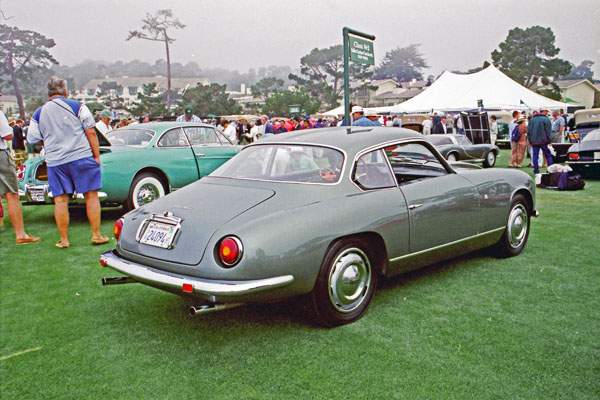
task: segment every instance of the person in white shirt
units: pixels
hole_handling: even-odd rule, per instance
[[[231,142],[233,145],[237,144],[237,142],[236,125],[232,122],[226,121],[228,120],[223,120],[222,122],[224,130],[223,133]]]
[[[422,123],[423,129],[423,135],[429,135],[431,134],[432,122],[430,118],[426,118]]]
[[[108,132],[112,130],[110,123],[112,116],[109,110],[104,110],[100,113],[99,120],[95,126],[102,134],[106,134]]]
[[[490,118],[490,140],[492,145],[495,145],[497,137],[498,132],[497,117],[493,114]]]

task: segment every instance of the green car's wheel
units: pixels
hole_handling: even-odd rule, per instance
[[[524,196],[519,194],[514,197],[512,201],[507,221],[507,225],[504,234],[496,246],[499,256],[504,257],[511,257],[520,254],[523,250],[526,244],[528,238],[530,225],[530,212],[528,204]]]
[[[134,179],[130,189],[127,204],[130,209],[136,209],[165,195],[165,189],[162,182],[155,174],[149,173],[143,173],[136,176]]]
[[[490,151],[483,162],[483,167],[486,168],[490,168],[494,166],[496,161],[496,153],[495,155],[494,151]]]
[[[374,294],[377,282],[377,273],[373,268],[370,259],[371,250],[361,240],[343,240],[334,244],[327,254],[321,267],[317,281],[310,297],[313,309],[317,322],[327,327],[342,325],[356,321],[364,314]]]

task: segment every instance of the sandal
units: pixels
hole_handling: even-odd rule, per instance
[[[92,238],[91,243],[93,245],[101,245],[109,242],[110,239],[107,237],[101,235],[101,236]]]
[[[29,234],[27,234],[27,236],[23,238],[16,238],[16,244],[19,245],[33,243],[40,241],[42,239],[39,237],[35,237]]]
[[[65,248],[69,248],[70,246],[71,245],[67,242],[58,241],[55,245],[56,247],[61,249]]]

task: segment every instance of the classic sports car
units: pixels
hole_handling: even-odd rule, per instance
[[[600,179],[600,129],[596,129],[588,132],[581,141],[581,142],[573,144],[568,151],[568,159],[567,164],[573,168],[573,170],[581,174],[585,178]]]
[[[99,194],[103,205],[114,204],[122,204],[129,209],[137,208],[188,184],[208,174],[240,151],[241,147],[232,145],[227,138],[210,125],[174,122],[161,122],[132,125],[111,131],[105,136],[98,133],[102,171],[102,188]],[[20,188],[23,201],[28,204],[40,204],[53,202],[47,181],[47,169],[43,156],[30,158],[19,172]],[[77,203],[85,203],[82,194],[74,194],[72,202]]]
[[[458,134],[436,134],[425,136],[425,139],[434,145],[444,158],[450,161],[482,162],[482,166],[485,168],[493,167],[499,154],[499,147],[489,144],[472,144],[470,140],[464,135]]]
[[[195,298],[200,305],[189,309],[192,315],[252,302],[267,302],[303,295],[317,321],[328,327],[354,322],[364,314],[374,294],[378,278],[392,276],[484,247],[494,246],[497,256],[514,256],[522,252],[528,239],[531,216],[537,214],[534,207],[535,186],[530,176],[520,170],[462,168],[448,163],[422,135],[403,128],[364,127],[336,128],[294,132],[264,139],[246,147],[236,156],[208,176],[176,192],[129,213],[115,223],[116,248],[101,255],[100,264],[123,273],[126,277],[104,278],[103,284],[140,282],[176,294]]]

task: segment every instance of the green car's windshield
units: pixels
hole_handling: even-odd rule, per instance
[[[105,135],[112,145],[146,146],[152,139],[156,133],[154,131],[145,129],[139,129],[123,128],[121,129],[113,130],[109,132]]]
[[[213,172],[211,176],[245,179],[251,179],[280,182],[329,184],[337,182],[340,178],[344,157],[340,151],[331,148],[306,145],[280,145],[259,145],[247,147],[239,154]]]

